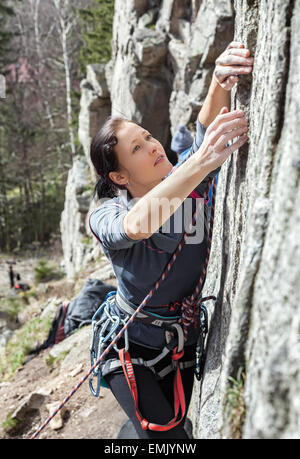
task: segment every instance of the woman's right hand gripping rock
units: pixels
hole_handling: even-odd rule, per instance
[[[223,107],[215,119],[208,127],[205,134],[203,142],[200,148],[195,154],[199,161],[199,165],[203,167],[208,173],[220,167],[231,154],[243,146],[247,142],[248,138],[247,134],[248,128],[248,123],[242,110],[236,110],[229,112],[227,108]],[[226,146],[229,141],[231,145]],[[234,139],[234,142],[230,142]]]

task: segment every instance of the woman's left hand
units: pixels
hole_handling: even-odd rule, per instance
[[[217,58],[214,72],[214,76],[217,81],[221,87],[227,91],[230,91],[233,87],[239,80],[238,74],[239,75],[251,74],[254,60],[254,58],[250,56],[250,50],[244,48],[244,45],[238,42],[231,42],[223,53]]]

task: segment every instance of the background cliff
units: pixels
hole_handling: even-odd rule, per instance
[[[95,177],[89,161],[89,140],[109,114],[122,115],[136,120],[157,137],[168,151],[172,135],[180,122],[193,126],[206,94],[216,59],[233,38],[242,41],[255,58],[253,76],[241,78],[237,88],[232,91],[232,108],[242,108],[249,118],[250,132],[249,146],[234,154],[222,167],[218,185],[213,243],[207,278],[203,294],[214,294],[218,297],[215,307],[210,307],[210,326],[205,374],[201,386],[196,384],[190,414],[193,421],[195,438],[300,438],[300,315],[299,306],[300,300],[299,193],[300,148],[297,130],[299,125],[300,63],[300,0],[191,0],[116,0],[112,44],[112,57],[109,64],[88,65],[86,79],[81,82],[81,109],[79,117],[79,137],[86,155],[76,157],[69,175],[61,227],[65,264],[69,276],[99,256],[100,252],[94,241],[87,242],[85,238],[89,233],[86,216],[96,204],[90,204],[91,189]]]

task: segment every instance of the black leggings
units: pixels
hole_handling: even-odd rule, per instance
[[[174,371],[171,372],[161,380],[158,381],[151,370],[141,365],[133,365],[137,385],[138,395],[138,404],[139,410],[142,415],[147,421],[163,425],[169,422],[174,416],[174,395],[173,391]],[[184,422],[192,394],[194,377],[194,368],[192,367],[181,370],[181,374],[185,397],[186,410],[185,416],[179,425],[168,431],[162,432],[147,430],[142,429],[139,421],[136,416],[136,410],[132,395],[129,389],[124,373],[113,373],[104,377],[120,405],[132,422],[140,439],[189,439],[184,429]]]

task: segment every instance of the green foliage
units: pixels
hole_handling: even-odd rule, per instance
[[[35,272],[35,276],[34,279],[35,283],[48,282],[52,280],[57,280],[63,277],[64,276],[63,274],[56,266],[52,265],[48,265],[47,261],[43,260],[41,260],[38,266],[34,268]]]
[[[52,367],[55,361],[55,357],[53,357],[50,353],[45,359],[46,365],[50,367]]]
[[[60,365],[61,363],[64,359],[69,353],[69,350],[64,350],[66,351],[63,351],[56,357],[53,356],[49,353],[47,357],[45,359],[46,365],[49,367],[53,367],[56,365]]]
[[[34,34],[33,19],[24,18],[24,29],[28,35],[22,39],[16,32],[18,19],[21,13],[16,9],[17,20],[11,8],[5,6],[14,2],[0,1],[0,65],[9,63],[20,64],[21,57],[33,77],[24,83],[13,77],[14,71],[6,74],[6,97],[0,99],[0,251],[9,252],[17,252],[22,249],[31,248],[33,242],[42,245],[47,244],[53,233],[57,233],[64,204],[67,173],[71,165],[71,155],[69,150],[67,126],[65,124],[65,111],[63,91],[50,100],[46,90],[47,100],[51,114],[55,113],[54,125],[50,127],[49,119],[45,112],[43,97],[45,93],[40,91],[37,81],[37,61],[38,57],[35,53],[35,45],[30,46],[28,56],[23,43],[34,43]],[[49,65],[46,72],[41,74],[41,86],[45,89],[48,83],[47,78],[57,79],[56,70]],[[6,30],[12,31],[12,41],[9,45]],[[54,46],[54,37],[50,37],[49,49]],[[1,47],[2,37],[7,46]],[[47,2],[40,2],[41,8]]]
[[[237,373],[236,380],[232,377],[228,377],[230,384],[228,388],[226,405],[227,411],[229,415],[229,421],[231,433],[232,438],[237,439],[242,438],[242,429],[244,424],[246,413],[246,407],[244,399],[244,388],[246,376],[246,372],[244,367],[240,367]]]
[[[3,173],[6,177],[4,186],[3,181],[2,184],[4,193],[0,194],[0,250],[5,251],[13,251],[21,248],[33,241],[38,241],[43,243],[49,239],[51,234],[57,231],[64,205],[65,193],[65,184],[61,181],[48,180],[45,184],[36,182],[31,186],[31,198],[29,203],[24,202],[24,196],[22,190],[18,185],[17,171],[13,174],[9,174],[10,164],[4,165],[5,157],[2,157]]]
[[[82,33],[83,41],[84,43],[81,49],[79,59],[79,63],[82,74],[85,74],[87,65],[94,63],[107,63],[111,58],[112,48],[111,50],[112,31],[114,12],[114,0],[94,0],[93,5],[89,7],[79,10],[79,14],[81,19]]]
[[[35,51],[35,45],[31,46],[28,55],[23,43],[35,43],[33,18],[24,18],[24,29],[28,35],[21,38],[17,33],[17,23],[22,17],[18,7],[14,16],[12,7],[16,3],[3,0],[0,4],[0,68],[10,62],[17,64],[22,56],[34,76],[24,84],[19,82],[18,78],[6,78],[6,98],[0,98],[0,252],[17,252],[23,249],[31,249],[34,245],[46,245],[53,234],[58,232],[61,215],[64,205],[67,174],[72,164],[72,157],[69,147],[69,135],[66,121],[65,92],[62,66],[53,65],[62,60],[59,46],[59,38],[49,35],[49,46],[42,49],[47,65],[39,76],[43,92],[37,83],[36,76],[38,57]],[[87,8],[79,9],[73,4],[75,27],[68,40],[72,91],[72,129],[76,136],[76,154],[84,155],[83,148],[78,138],[78,119],[81,93],[79,89],[79,82],[86,73],[86,65],[92,63],[105,63],[111,59],[111,45],[114,10],[114,0],[92,0]],[[43,24],[43,6],[48,2],[40,2],[41,32]],[[50,125],[45,101],[52,115],[53,126]],[[54,98],[50,94],[52,82],[56,82]],[[76,21],[80,14],[80,24]]]
[[[23,308],[24,307],[24,303],[20,297],[6,297],[0,301],[0,311],[6,315],[7,315],[8,319],[12,321],[16,320],[19,313]]]
[[[6,345],[4,351],[0,355],[0,372],[1,380],[7,380],[11,379],[17,369],[23,365],[26,356],[35,348],[38,341],[43,342],[46,338],[49,332],[52,322],[51,313],[42,319],[39,317],[33,317],[24,324],[24,326],[15,332],[12,338]]]
[[[4,431],[4,432],[8,433],[14,431],[19,424],[21,422],[16,418],[12,418],[11,414],[8,414],[6,418],[2,423],[2,427]]]
[[[111,58],[111,51],[112,31],[114,12],[114,0],[94,0],[92,5],[78,10],[80,21],[82,40],[82,45],[76,58],[78,66],[78,71],[83,79],[86,74],[86,66],[90,64],[99,63],[107,63]],[[79,91],[72,90],[72,109],[73,113],[72,124],[73,131],[75,134],[75,144],[77,154],[84,155],[83,147],[78,138],[78,131],[79,121],[78,116],[79,102],[81,94]]]
[[[85,245],[90,245],[92,241],[90,237],[89,236],[85,236],[87,237],[83,237],[81,240],[81,243]]]

